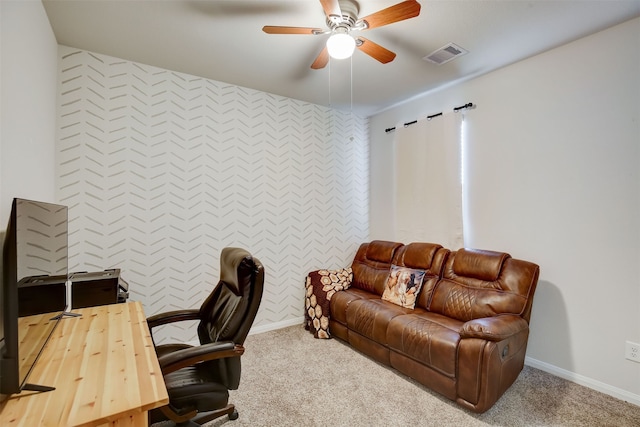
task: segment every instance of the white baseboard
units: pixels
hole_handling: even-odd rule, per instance
[[[627,391],[610,385],[575,373],[558,367],[529,357],[525,357],[525,364],[578,384],[592,389],[619,399],[635,405],[640,406],[640,395],[632,393]]]
[[[272,323],[271,324],[252,327],[249,332],[249,335],[257,334],[279,329],[291,326],[298,325],[302,326],[304,322],[304,317],[300,317],[298,318],[288,319],[280,322]]]
[[[273,323],[267,325],[263,325],[250,328],[249,335],[259,334],[262,333],[287,327],[292,326],[298,325],[302,326],[304,321],[304,317],[299,317],[301,318],[288,319],[284,321]],[[200,345],[198,340],[185,343],[192,346],[196,346]]]

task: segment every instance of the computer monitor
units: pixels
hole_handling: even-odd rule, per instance
[[[47,386],[40,386],[27,383],[28,377],[37,361],[42,350],[56,326],[60,317],[49,316],[43,324],[44,330],[40,330],[36,339],[22,340],[20,336],[19,323],[20,314],[18,293],[21,286],[37,277],[60,276],[66,283],[68,251],[67,234],[68,211],[66,206],[15,198],[13,202],[3,245],[3,274],[0,295],[0,402],[10,395],[25,390],[47,391],[54,388]],[[65,295],[63,293],[59,311],[64,311],[66,304]]]

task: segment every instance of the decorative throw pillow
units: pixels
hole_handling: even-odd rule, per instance
[[[382,299],[396,304],[403,307],[413,309],[422,286],[425,273],[426,271],[393,265],[392,264],[389,276],[385,285]]]

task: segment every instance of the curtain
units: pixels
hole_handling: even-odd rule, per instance
[[[447,113],[429,120],[422,120],[407,127],[397,127],[394,143],[395,149],[395,237],[397,241],[407,243],[420,241],[425,242],[438,243],[454,251],[463,246],[462,197],[461,168],[461,135],[462,113]]]

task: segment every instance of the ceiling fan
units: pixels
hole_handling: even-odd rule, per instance
[[[327,29],[304,27],[272,26],[263,26],[263,32],[270,34],[297,34],[320,35],[331,34],[326,45],[311,65],[311,69],[321,69],[327,65],[330,55],[335,58],[349,57],[356,47],[361,51],[382,63],[392,62],[397,54],[361,36],[354,37],[350,36],[350,31],[361,31],[379,27],[418,16],[420,12],[421,6],[416,0],[407,0],[386,8],[362,18],[358,18],[359,6],[355,0],[320,0],[326,16]],[[335,43],[346,42],[346,52],[334,52]]]

